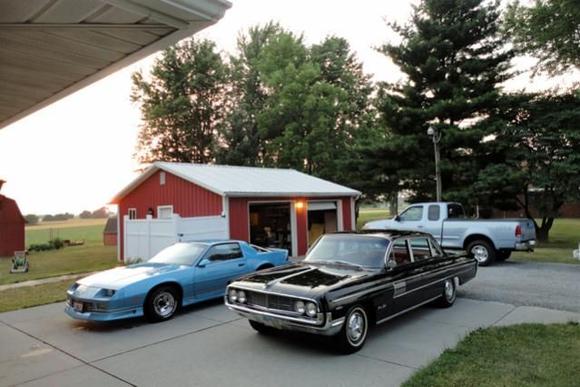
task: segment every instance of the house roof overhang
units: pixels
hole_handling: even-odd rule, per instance
[[[225,0],[2,0],[0,4],[0,96],[0,129],[112,73],[201,30],[221,19],[231,3]]]

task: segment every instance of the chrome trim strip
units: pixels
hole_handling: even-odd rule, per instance
[[[400,315],[420,307],[437,299],[441,297],[443,295],[438,295],[440,296],[437,296],[422,302],[411,307],[396,313],[392,315],[380,320],[375,323],[379,324],[387,321]]]
[[[275,318],[297,323],[301,323],[311,325],[321,325],[324,319],[324,315],[322,313],[318,313],[317,320],[309,320],[305,318],[300,318],[276,314],[264,311],[257,310],[246,307],[236,304],[231,304],[227,300],[225,304],[231,311],[239,311],[251,314],[257,314],[263,316]]]
[[[293,299],[304,300],[315,303],[319,309],[318,302],[314,299],[305,297],[295,296],[282,293],[275,292],[257,289],[254,289],[250,287],[237,285],[235,281],[231,284],[227,286],[225,296],[227,300],[227,295],[230,288],[238,289],[240,290],[257,292],[261,293],[274,295],[281,296]]]
[[[338,298],[331,302],[335,304],[355,297],[360,296],[377,291],[389,288],[389,287],[394,286],[394,283],[402,280],[396,280],[398,281],[393,281],[386,284],[380,284],[373,288],[367,289],[342,297]],[[440,271],[454,268],[463,266],[463,265],[467,266],[472,264],[470,261],[465,263],[461,263],[443,267],[436,271],[429,273],[437,273]],[[407,281],[414,278],[419,276],[424,275],[424,273],[421,273],[405,278],[404,281]],[[459,272],[462,273],[463,271]]]

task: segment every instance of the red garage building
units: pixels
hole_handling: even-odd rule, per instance
[[[214,237],[244,240],[261,246],[287,248],[292,256],[303,255],[310,244],[322,233],[336,231],[351,230],[355,228],[355,199],[360,195],[358,191],[290,169],[280,169],[156,162],[113,198],[112,203],[118,205],[119,260],[123,260],[125,256],[139,256],[147,259],[162,247],[177,240],[206,239]],[[151,233],[151,227],[156,225],[164,231]],[[130,247],[130,243],[139,244],[141,247]],[[170,222],[179,218],[179,224]]]
[[[20,251],[25,249],[25,221],[15,201],[7,197],[0,194],[0,257],[13,255],[15,251]],[[0,180],[0,190],[5,182],[4,180]]]

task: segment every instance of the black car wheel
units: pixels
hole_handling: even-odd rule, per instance
[[[488,241],[484,240],[475,240],[467,245],[467,251],[469,255],[477,260],[479,266],[486,266],[490,265],[494,262],[496,257],[496,253],[494,248]]]
[[[145,317],[151,322],[158,322],[170,319],[176,312],[180,304],[180,299],[178,293],[174,287],[168,286],[163,286],[156,289],[148,295],[145,305]]]
[[[455,281],[452,277],[451,279],[447,279],[444,283],[444,287],[442,296],[439,300],[439,305],[443,307],[450,307],[454,304],[456,297],[456,286]]]
[[[251,320],[249,320],[249,323],[252,328],[259,333],[265,335],[274,333],[275,330],[276,329],[261,323]]]
[[[362,306],[357,305],[351,308],[346,315],[343,327],[337,337],[338,341],[337,342],[339,351],[345,354],[350,354],[358,351],[363,347],[366,340],[369,326],[367,314]]]

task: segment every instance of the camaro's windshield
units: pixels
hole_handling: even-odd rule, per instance
[[[206,249],[208,245],[203,243],[178,243],[166,248],[161,251],[147,262],[158,263],[184,265],[192,265]]]
[[[313,262],[342,263],[356,265],[371,268],[383,268],[385,256],[389,244],[389,240],[380,237],[359,235],[337,234],[323,236],[308,254],[304,261]]]

